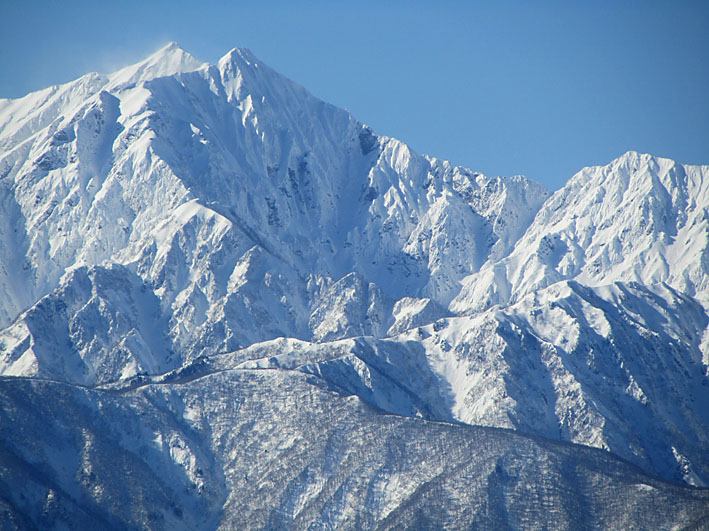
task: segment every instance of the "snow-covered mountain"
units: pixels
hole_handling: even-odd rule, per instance
[[[109,76],[88,75],[71,84],[0,105],[3,199],[8,205],[7,228],[3,233],[4,326],[58,286],[77,293],[79,307],[66,306],[73,352],[93,363],[74,339],[78,311],[94,299],[103,320],[112,298],[93,283],[79,283],[75,268],[109,267],[103,274],[124,276],[105,285],[123,284],[132,272],[134,288],[151,292],[161,301],[158,321],[167,320],[168,348],[176,352],[174,366],[202,354],[223,352],[281,336],[320,340],[367,334],[382,337],[393,322],[392,305],[404,296],[427,297],[445,307],[455,295],[460,279],[477,271],[488,258],[506,256],[548,194],[543,188],[523,178],[493,179],[416,154],[399,141],[379,137],[342,110],[329,106],[258,62],[247,50],[233,50],[215,65],[201,65],[172,44],[142,63]],[[126,351],[124,369],[111,376],[162,367],[165,361],[141,334],[139,350],[124,346],[132,326],[101,349]],[[44,374],[41,351],[7,369],[12,374]],[[11,333],[15,345],[36,340],[24,314]],[[98,381],[90,369],[79,381]],[[116,274],[114,263],[128,267]]]
[[[234,49],[213,65],[201,63],[172,43],[144,61],[109,75],[89,74],[73,82],[0,103],[0,353],[2,510],[16,525],[46,527],[93,520],[115,527],[149,521],[160,527],[309,527],[393,527],[417,523],[543,527],[553,513],[557,526],[660,527],[709,521],[708,492],[664,483],[609,455],[579,445],[604,449],[665,480],[709,486],[709,168],[629,152],[607,166],[583,169],[554,195],[525,177],[493,178],[415,152],[396,139],[384,137],[267,67],[248,50]],[[122,471],[112,464],[111,448],[119,449]],[[31,478],[23,489],[10,489],[24,475]],[[126,490],[140,493],[135,503],[124,500]],[[541,511],[524,493],[555,510]]]
[[[477,311],[498,304],[504,305],[522,298],[527,294],[562,280],[573,279],[590,286],[608,285],[614,282],[638,282],[644,284],[667,284],[709,305],[709,166],[683,165],[671,160],[629,151],[606,166],[586,168],[573,177],[566,186],[554,194],[539,211],[534,221],[509,255],[499,260],[491,260],[480,270],[464,280],[462,289],[451,306],[455,311],[466,312]]]

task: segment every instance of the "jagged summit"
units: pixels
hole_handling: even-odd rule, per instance
[[[250,65],[256,66],[259,62],[259,60],[249,48],[235,47],[230,50],[223,56],[219,59],[218,64],[228,61],[232,61],[239,60],[244,62]]]
[[[666,283],[707,303],[709,294],[709,267],[706,258],[709,247],[709,222],[706,213],[709,202],[709,167],[684,165],[671,160],[630,151],[606,165],[585,168],[571,178],[565,186],[550,197],[509,256],[487,264],[480,271],[464,281],[462,289],[452,307],[460,311],[478,311],[494,305],[515,302],[525,295],[561,280],[576,279],[588,285],[606,285],[618,281],[648,284]]]
[[[26,282],[12,282],[6,271],[2,324],[7,324],[37,299],[52,292],[67,269],[113,262],[129,265],[144,281],[148,281],[172,304],[191,306],[194,297],[206,297],[207,307],[227,302],[244,282],[237,277],[248,272],[237,267],[233,278],[223,269],[260,259],[283,267],[283,285],[266,284],[288,318],[267,334],[262,326],[226,328],[253,317],[250,303],[233,314],[220,312],[194,317],[196,326],[218,326],[224,344],[215,343],[208,349],[219,351],[280,335],[308,338],[334,317],[318,310],[341,279],[357,276],[355,299],[362,297],[363,313],[344,314],[341,333],[364,315],[372,322],[360,330],[378,334],[390,327],[394,302],[404,296],[428,297],[444,307],[454,295],[459,279],[478,269],[491,254],[504,255],[547,196],[542,186],[523,179],[491,179],[443,161],[420,156],[398,140],[379,137],[345,111],[321,102],[300,86],[259,63],[248,51],[236,49],[224,56],[215,67],[204,67],[172,43],[142,62],[92,83],[68,85],[61,96],[19,108],[9,124],[25,124],[5,141],[0,167],[7,186],[6,195],[23,230],[7,250],[23,263]],[[215,247],[226,246],[223,267],[212,262],[200,251],[183,246],[181,233],[191,224],[220,227],[220,231],[198,229]],[[164,267],[177,274],[180,260],[198,255],[200,273],[165,277]],[[276,265],[258,265],[261,276]],[[193,337],[190,326],[177,334]],[[194,356],[205,346],[196,342]]]
[[[112,88],[166,76],[193,71],[207,65],[199,61],[183,49],[175,42],[171,42],[144,60],[124,68],[108,76],[110,80],[108,91]]]

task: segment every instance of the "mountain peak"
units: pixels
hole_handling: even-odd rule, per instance
[[[242,70],[246,68],[254,68],[259,66],[260,60],[248,49],[235,47],[225,54],[224,56],[220,58],[217,64],[223,70],[225,66],[230,65],[238,70]]]
[[[175,41],[171,41],[141,62],[126,67],[112,74],[111,78],[113,86],[136,83],[152,79],[196,70],[205,65],[179,46]]]
[[[203,64],[185,50],[175,41],[170,41],[170,42],[149,56],[145,60],[137,64],[150,63],[148,64],[167,63],[184,63],[192,67],[198,67]]]
[[[654,156],[646,153],[642,153],[634,150],[629,150],[609,163],[610,166],[624,165],[625,164],[636,165],[649,160],[655,158]]]
[[[226,60],[236,58],[240,58],[244,60],[256,60],[256,58],[251,50],[247,48],[239,47],[234,47],[225,54],[222,58],[222,60]]]
[[[179,50],[184,51],[176,41],[171,41],[168,43],[155,53],[165,52],[175,50]]]

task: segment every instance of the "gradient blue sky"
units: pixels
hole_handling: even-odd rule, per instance
[[[14,97],[94,71],[107,72],[139,60],[172,39],[201,60],[213,62],[233,47],[248,47],[267,64],[305,86],[318,97],[351,111],[358,119],[372,126],[377,133],[399,138],[417,150],[492,175],[524,174],[555,189],[585,165],[604,164],[630,149],[670,157],[686,163],[709,164],[709,1],[672,1],[446,2],[200,2],[115,0],[111,2],[0,0],[0,97]]]

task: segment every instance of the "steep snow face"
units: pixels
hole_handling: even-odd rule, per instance
[[[623,283],[592,289],[572,281],[559,283],[529,295],[505,310],[491,310],[472,317],[450,320],[446,328],[422,343],[430,346],[432,363],[450,384],[454,395],[453,416],[467,423],[514,427],[522,431],[607,449],[665,477],[698,485],[709,485],[709,463],[706,459],[709,389],[699,341],[709,322],[705,309],[693,299],[666,286],[647,287]]]
[[[126,100],[140,99],[145,81],[159,75],[173,75],[199,68],[201,64],[172,43],[142,62],[109,75],[89,74],[73,82],[34,93],[17,100],[0,100],[0,200],[4,206],[0,230],[2,262],[0,268],[0,324],[6,324],[32,303],[55,287],[66,269],[83,263],[99,264],[126,243],[134,213],[124,205],[126,198],[111,202],[119,193],[121,171],[111,166],[117,161],[132,157],[136,172],[151,169],[139,145],[128,151],[125,138],[136,138],[126,128],[121,112],[121,101],[114,93],[122,94]],[[143,200],[149,204],[153,198],[150,189],[145,189]]]
[[[573,177],[565,187],[553,195],[538,212],[534,221],[508,257],[488,262],[481,270],[463,281],[463,288],[450,307],[457,312],[471,312],[519,300],[527,294],[565,279],[574,279],[586,285],[599,286],[619,281],[633,281],[646,284],[665,283],[708,304],[709,297],[709,166],[691,166],[634,152],[629,152],[606,166],[586,168]]]
[[[144,284],[139,277],[123,266],[113,265],[107,268],[98,266],[90,268],[83,266],[71,271],[63,281],[61,287],[46,296],[24,313],[10,326],[0,333],[0,350],[3,354],[0,370],[4,375],[40,377],[88,385],[98,382],[132,377],[138,374],[165,372],[180,361],[172,350],[169,329],[169,317],[161,312],[160,300]]]

